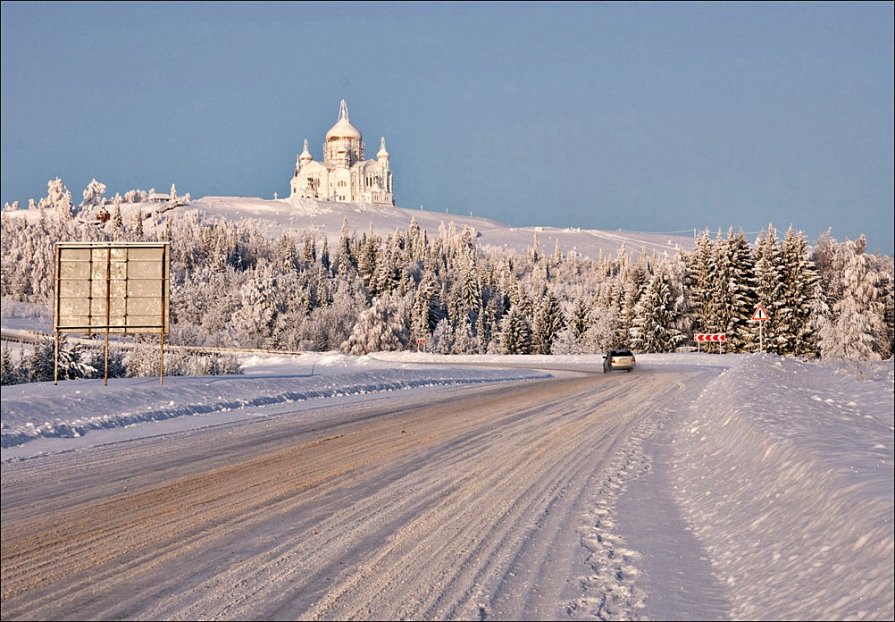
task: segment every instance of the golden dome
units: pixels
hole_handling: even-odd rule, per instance
[[[301,161],[305,161],[312,160],[313,158],[309,151],[308,146],[308,140],[304,138],[304,148],[302,152],[299,157]]]
[[[340,107],[339,118],[337,122],[326,134],[326,142],[347,138],[360,141],[362,137],[361,133],[349,122],[348,110],[346,101],[343,99],[340,103]]]

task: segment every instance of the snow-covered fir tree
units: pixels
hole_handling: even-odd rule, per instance
[[[451,354],[454,347],[454,338],[453,329],[447,318],[443,318],[437,325],[431,336],[431,340],[427,349],[430,352],[437,354]]]
[[[878,256],[879,293],[882,300],[883,312],[883,319],[886,337],[880,345],[880,356],[884,359],[891,358],[895,352],[895,269],[892,256]]]
[[[635,315],[630,333],[630,344],[633,349],[643,352],[670,352],[676,350],[687,338],[678,329],[679,318],[677,314],[677,307],[670,276],[665,266],[660,266],[651,277],[636,306]]]
[[[749,246],[742,231],[736,234],[730,228],[726,239],[718,239],[715,246],[716,254],[714,280],[715,299],[718,303],[713,306],[713,312],[710,321],[711,332],[726,333],[725,351],[748,352],[754,351],[757,347],[749,321],[752,316],[757,300],[755,291],[754,260]]]
[[[131,236],[134,241],[142,241],[144,237],[143,215],[142,210],[137,210],[135,213],[131,230],[132,231]]]
[[[98,182],[94,177],[82,193],[82,200],[80,206],[81,210],[90,210],[90,208],[101,206],[105,203],[105,194],[107,186],[101,182]]]
[[[618,320],[614,344],[620,347],[627,344],[636,318],[637,306],[645,286],[649,278],[649,267],[642,255],[641,260],[634,264],[620,265],[619,270],[619,278],[623,287],[618,316]]]
[[[820,346],[823,356],[834,359],[853,360],[877,360],[881,358],[881,351],[886,339],[886,328],[884,324],[884,305],[880,299],[879,276],[868,257],[864,252],[865,245],[862,239],[856,242],[847,240],[837,248],[837,263],[844,267],[840,275],[841,298],[832,306],[832,316],[820,332]]]
[[[563,316],[560,301],[552,292],[546,292],[536,306],[534,320],[532,324],[532,351],[536,354],[549,354],[556,339],[565,326],[565,320]]]
[[[56,345],[53,339],[47,337],[36,344],[33,351],[23,359],[22,368],[28,382],[54,381],[54,369],[56,353]],[[69,342],[65,335],[60,335],[58,349],[58,380],[64,380],[93,377],[97,370],[84,361],[84,350],[82,345]]]
[[[338,266],[338,275],[343,279],[347,279],[356,265],[354,258],[351,251],[351,243],[349,223],[346,216],[343,220],[338,243],[338,252],[337,256]]]
[[[463,317],[454,331],[454,340],[452,354],[474,354],[479,352],[477,339],[473,333],[473,329],[470,321],[468,317]]]
[[[434,271],[427,265],[417,289],[415,302],[412,309],[411,330],[412,339],[427,339],[441,318],[440,302],[438,280]]]
[[[568,324],[574,338],[579,341],[582,340],[591,323],[590,310],[593,302],[588,300],[582,295],[578,295],[575,299],[569,317]]]
[[[514,305],[510,309],[501,322],[500,339],[501,353],[506,354],[531,354],[531,330],[522,310],[518,305]]]
[[[117,192],[113,200],[113,206],[109,223],[108,224],[108,228],[113,237],[113,239],[121,235],[123,228],[123,219],[121,213],[121,206],[122,198]]]
[[[781,348],[782,353],[803,356],[817,354],[817,336],[814,327],[816,323],[814,315],[818,306],[817,296],[821,295],[817,287],[819,278],[809,254],[807,240],[802,232],[793,232],[791,226],[787,231],[781,248],[783,263],[783,287],[781,291],[782,306],[788,310],[783,319],[785,324],[781,333],[785,338]]]
[[[71,192],[65,186],[60,178],[56,178],[48,181],[48,187],[47,196],[39,201],[39,208],[51,211],[60,221],[64,222],[71,219],[76,213],[76,207],[73,205]]]
[[[22,381],[20,369],[16,361],[13,360],[8,343],[4,342],[0,355],[0,385],[9,385],[16,384]]]
[[[272,345],[273,333],[277,318],[283,307],[281,301],[282,290],[277,278],[273,276],[266,270],[258,270],[253,278],[247,279],[240,290],[241,301],[237,310],[233,317],[233,326],[239,342],[246,347],[268,347]]]
[[[766,231],[760,233],[753,250],[755,278],[755,300],[763,306],[770,318],[759,327],[757,322],[748,325],[752,334],[750,338],[752,342],[761,341],[765,352],[783,353],[790,341],[787,330],[792,324],[791,315],[792,311],[787,305],[787,301],[784,297],[784,287],[785,271],[784,260],[775,228],[770,223]]]
[[[383,296],[374,299],[371,307],[361,314],[349,337],[342,345],[342,351],[348,354],[359,355],[380,351],[403,350],[407,344],[407,332],[403,317],[403,311],[393,297]]]

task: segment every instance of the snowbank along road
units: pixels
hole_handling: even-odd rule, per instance
[[[718,374],[711,367],[610,375],[585,374],[552,380],[458,389],[433,401],[432,394],[365,401],[346,407],[323,408],[300,418],[281,415],[31,459],[4,465],[2,483],[2,614],[4,619],[294,619],[521,619],[636,617],[644,595],[637,587],[636,555],[622,548],[613,533],[612,506],[626,479],[650,467],[639,446],[663,412],[685,407],[694,391]]]

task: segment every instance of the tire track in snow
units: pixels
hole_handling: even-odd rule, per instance
[[[2,537],[3,617],[62,617],[75,612],[86,618],[276,619],[363,618],[431,618],[610,617],[610,609],[588,609],[595,594],[620,595],[624,586],[634,596],[617,605],[619,612],[636,610],[633,570],[611,582],[611,557],[581,547],[588,533],[575,526],[591,525],[610,542],[612,506],[599,506],[601,496],[616,495],[622,474],[641,464],[628,440],[646,430],[676,374],[644,373],[620,376],[597,376],[482,390],[473,397],[420,406],[375,407],[377,414],[298,432],[290,442],[284,428],[265,422],[282,435],[276,449],[224,464],[211,443],[224,430],[203,432],[198,450],[214,467],[193,471],[191,466],[164,468],[160,482],[148,478],[139,489],[96,499],[74,489],[68,499],[46,498],[47,513],[35,506],[4,506]],[[151,444],[138,444],[104,466],[111,474],[133,468],[129,461],[155,455]],[[37,481],[40,460],[21,465]],[[90,456],[70,455],[74,467]],[[606,509],[599,517],[589,508]]]

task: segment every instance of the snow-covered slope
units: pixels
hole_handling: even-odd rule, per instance
[[[771,355],[738,356],[736,364],[707,386],[688,412],[674,422],[671,474],[676,500],[693,532],[711,555],[712,569],[730,598],[732,619],[892,619],[895,586],[893,520],[893,428],[892,360],[876,364],[878,381],[859,381],[851,377],[834,375],[831,369]]]
[[[138,211],[147,219],[162,221],[170,215],[194,209],[208,216],[236,220],[251,219],[266,227],[271,236],[276,237],[286,231],[313,231],[328,236],[331,245],[338,239],[344,219],[348,219],[349,229],[359,235],[370,230],[381,237],[394,233],[396,229],[406,230],[413,219],[431,236],[437,235],[440,227],[454,225],[459,231],[468,226],[479,233],[478,244],[484,251],[491,247],[524,253],[531,248],[536,235],[541,253],[553,253],[557,240],[564,255],[573,252],[586,257],[597,258],[602,250],[603,255],[614,257],[622,244],[635,256],[643,250],[650,254],[673,255],[681,249],[692,249],[693,237],[658,233],[570,228],[557,228],[548,226],[514,227],[495,220],[452,213],[440,213],[379,205],[342,203],[301,198],[295,205],[287,199],[272,200],[250,197],[207,196],[170,209],[166,204],[152,203],[121,204],[121,214],[125,222],[130,222]],[[18,210],[6,213],[14,217],[36,222],[40,216],[37,210]]]
[[[233,220],[250,218],[265,223],[269,226],[273,235],[286,230],[312,230],[328,235],[331,245],[338,238],[344,218],[348,219],[350,229],[360,234],[371,229],[376,235],[389,235],[397,229],[405,230],[414,217],[420,227],[431,235],[437,235],[440,225],[449,226],[451,222],[461,231],[466,225],[473,228],[480,234],[479,245],[484,249],[490,246],[524,252],[531,247],[536,234],[541,253],[552,253],[557,241],[565,254],[572,251],[595,259],[601,251],[608,256],[614,256],[623,243],[631,254],[644,249],[649,253],[674,254],[679,249],[692,249],[693,237],[638,232],[591,230],[577,228],[531,227],[513,227],[495,220],[457,214],[432,212],[366,204],[352,204],[303,199],[294,205],[288,200],[270,200],[246,197],[224,197],[206,196],[176,210],[196,209],[210,216],[219,216]]]

